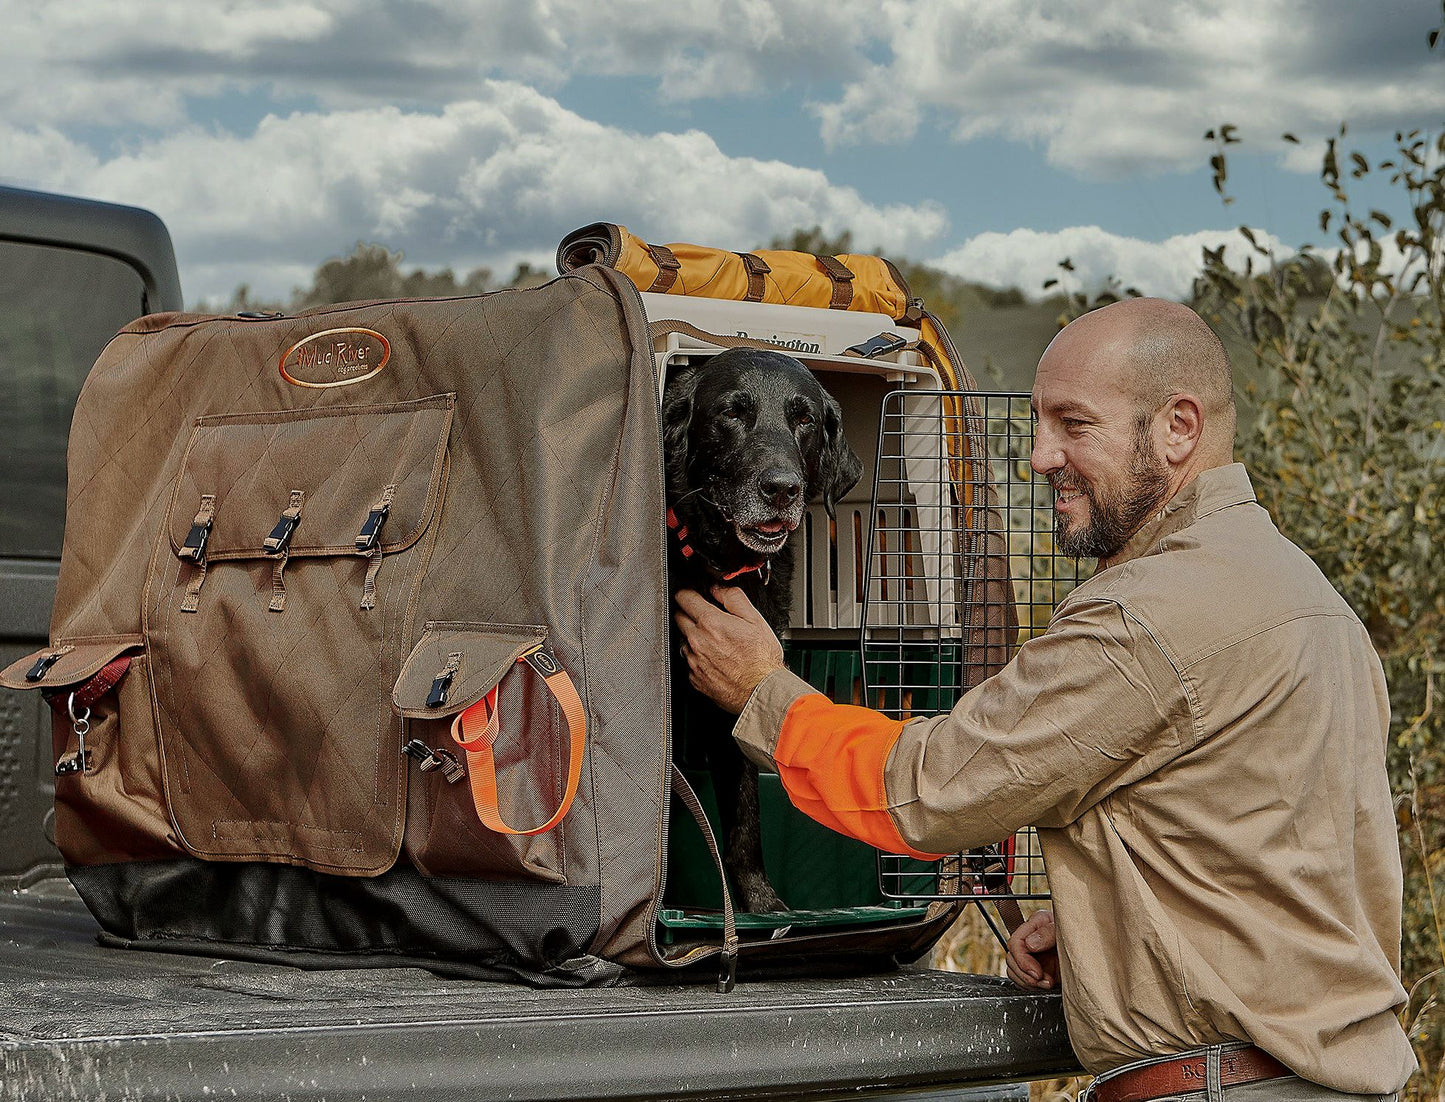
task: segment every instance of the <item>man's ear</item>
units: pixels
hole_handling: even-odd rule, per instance
[[[825,393],[823,422],[824,434],[824,445],[819,467],[819,474],[825,508],[831,517],[836,514],[836,505],[857,483],[863,472],[863,464],[843,435],[841,407],[833,397]]]
[[[1199,398],[1187,393],[1174,395],[1164,408],[1164,438],[1162,450],[1167,461],[1176,466],[1186,463],[1202,442],[1204,427],[1203,405]]]

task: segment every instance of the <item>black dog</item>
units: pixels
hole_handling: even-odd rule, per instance
[[[821,497],[831,516],[839,499],[859,480],[863,465],[843,437],[840,406],[802,363],[782,353],[733,348],[699,364],[680,368],[667,380],[662,409],[671,546],[669,563],[672,589],[692,588],[706,594],[713,583],[724,582],[741,587],[776,633],[789,626],[793,561],[789,536],[799,526],[806,503]],[[767,880],[762,861],[757,770],[731,739],[732,718],[690,687],[685,661],[674,657],[673,693],[688,693],[694,740],[702,726],[725,835],[725,865],[745,910],[756,913],[788,909]]]

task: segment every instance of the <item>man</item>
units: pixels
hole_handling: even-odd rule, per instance
[[[693,684],[740,717],[733,733],[758,764],[777,770],[793,802],[824,824],[893,852],[940,855],[994,841],[1029,823],[1038,826],[1056,914],[1038,913],[1008,943],[1008,974],[1023,987],[1061,986],[1073,1045],[1095,1081],[1095,1102],[1173,1097],[1242,1101],[1390,1096],[1414,1070],[1414,1056],[1394,1013],[1406,1000],[1398,979],[1401,872],[1384,760],[1389,707],[1381,668],[1362,625],[1309,559],[1276,531],[1232,454],[1234,412],[1228,355],[1204,322],[1180,304],[1144,299],[1119,302],[1078,319],[1058,334],[1041,359],[1031,400],[1038,426],[1031,464],[1055,489],[1057,545],[1069,555],[1097,557],[1098,572],[1061,603],[1046,633],[1026,642],[1004,670],[965,695],[949,714],[899,723],[868,709],[833,704],[783,668],[781,645],[735,588],[677,595]]]

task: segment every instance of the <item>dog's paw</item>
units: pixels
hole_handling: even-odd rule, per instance
[[[792,909],[779,897],[766,878],[756,882],[740,885],[742,909],[748,913],[759,914],[788,911]]]

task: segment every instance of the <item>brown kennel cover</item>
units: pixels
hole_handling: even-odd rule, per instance
[[[610,971],[597,958],[647,964],[660,873],[668,760],[663,506],[654,372],[638,297],[612,273],[595,268],[534,290],[457,299],[345,305],[277,319],[159,315],[140,319],[110,343],[83,387],[71,434],[66,537],[49,648],[4,672],[5,684],[46,690],[56,708],[55,757],[79,750],[66,702],[114,659],[130,660],[116,686],[89,704],[85,768],[56,777],[56,835],[71,878],[109,936],[146,944],[226,943],[347,955],[380,951],[449,959],[492,972],[549,971],[559,982],[592,980]],[[518,659],[543,643],[585,703],[586,743],[575,798],[553,830],[509,837],[483,827],[450,722],[495,687],[500,729],[494,747],[500,817],[523,828],[545,823],[567,794],[569,719],[538,668]]]
[[[611,981],[627,966],[665,963],[654,933],[663,877],[669,795],[668,618],[657,384],[640,298],[615,272],[593,266],[539,288],[466,298],[339,305],[292,317],[149,316],[129,326],[105,350],[80,393],[70,438],[67,527],[49,647],[0,673],[4,685],[43,690],[55,711],[56,836],[71,879],[113,943],[327,962],[386,952],[462,973],[565,984]],[[938,934],[942,911],[906,928],[861,934],[849,952],[917,953]],[[478,706],[492,742],[464,751],[451,737],[454,718]],[[484,826],[482,767],[495,769],[492,817],[515,834]],[[705,943],[669,947],[666,963],[688,963],[718,950]]]

